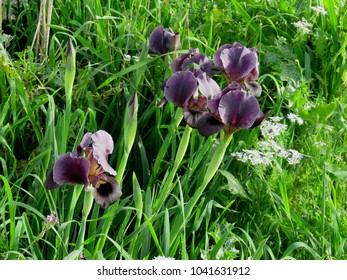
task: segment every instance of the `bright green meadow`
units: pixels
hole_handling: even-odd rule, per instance
[[[28,0],[18,1],[2,0],[0,18],[0,259],[24,260],[103,259],[141,260],[165,257],[183,260],[249,260],[296,259],[300,260],[347,259],[347,69],[347,6],[345,0],[298,1],[234,0],[153,0],[94,0],[76,1]],[[239,130],[228,140],[222,132],[205,138],[184,123],[182,109],[169,102],[163,105],[162,81],[173,73],[168,65],[173,58],[195,47],[211,58],[221,45],[235,42],[257,49],[259,64],[259,82],[263,92],[258,99],[262,112],[269,112],[265,121],[253,130]],[[115,148],[108,162],[116,170],[123,194],[120,200],[105,209],[94,203],[88,208],[89,193],[80,185],[65,185],[52,191],[45,188],[46,177],[57,156],[75,150],[85,133],[104,129],[112,136]],[[148,37],[159,24],[180,34],[182,48],[166,56],[149,52]],[[66,52],[69,37],[76,52],[76,57],[67,57]],[[221,75],[216,77],[222,87],[226,83]],[[46,218],[53,213],[60,221]],[[137,95],[138,106],[130,101]]]

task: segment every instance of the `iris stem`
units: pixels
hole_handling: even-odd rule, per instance
[[[77,251],[78,250],[82,250],[83,248],[83,246],[85,235],[86,226],[87,218],[89,214],[93,204],[93,197],[91,189],[90,191],[85,192],[84,197],[83,207],[82,212],[82,218],[80,226],[80,228],[75,247]]]
[[[66,205],[69,205],[69,208],[65,210],[67,211],[65,217],[64,215],[64,220],[68,222],[73,220],[73,215],[78,199],[83,189],[83,187],[79,186],[77,186],[71,189],[72,194],[71,192],[70,194],[69,192],[68,197],[70,197],[70,201],[68,201]],[[71,227],[71,223],[68,223],[65,228],[64,233],[64,243],[66,247],[67,249],[69,244],[70,231]]]
[[[186,125],[186,127],[181,140],[178,148],[173,166],[170,173],[165,181],[164,185],[161,189],[161,190],[160,194],[153,207],[154,211],[157,211],[163,204],[169,195],[170,195],[171,191],[175,185],[175,184],[172,183],[175,176],[179,167],[180,166],[186,152],[189,142],[192,129],[190,126]]]
[[[187,222],[188,222],[192,212],[198,201],[201,197],[205,189],[216,173],[220,166],[224,157],[227,148],[232,138],[232,134],[222,134],[220,146],[219,144],[216,149],[210,161],[204,176],[202,183],[188,202],[184,208],[184,210],[175,222],[172,228],[171,237],[171,244],[173,244],[181,231]]]

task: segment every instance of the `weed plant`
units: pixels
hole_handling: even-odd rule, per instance
[[[2,0],[0,19],[0,259],[47,259],[51,260],[74,259],[151,259],[160,256],[182,259],[347,259],[347,181],[346,154],[347,82],[346,59],[347,33],[347,6],[344,0],[288,1],[221,1],[217,0],[163,1],[128,0],[42,1],[34,0],[16,1]],[[159,24],[180,33],[182,48],[171,55],[176,56],[194,47],[210,57],[223,44],[238,42],[248,47],[256,47],[259,59],[259,82],[263,91],[259,101],[262,111],[271,111],[263,124],[252,130],[239,130],[225,147],[225,153],[218,163],[210,161],[221,145],[219,134],[205,138],[186,125],[180,108],[169,102],[159,107],[164,94],[161,88],[164,79],[170,76],[169,59],[149,52],[148,37]],[[104,210],[95,202],[86,213],[84,187],[66,185],[54,190],[47,190],[45,186],[47,175],[57,156],[76,149],[85,133],[105,129],[114,139],[114,150],[108,162],[116,169],[123,195],[120,200]],[[75,72],[71,70],[66,51],[70,39],[75,51]],[[210,169],[216,169],[213,177],[206,180]],[[133,106],[134,93],[137,97],[138,106]]]

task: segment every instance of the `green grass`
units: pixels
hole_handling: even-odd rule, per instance
[[[159,255],[179,259],[347,259],[347,180],[346,157],[347,79],[346,62],[347,34],[347,7],[345,1],[235,1],[143,1],[84,1],[84,5],[71,1],[54,1],[51,14],[47,3],[45,24],[36,35],[40,9],[40,1],[28,0],[20,8],[12,7],[12,17],[8,13],[12,1],[3,1],[2,29],[0,33],[0,259],[78,259],[81,252],[89,259],[151,259]],[[287,128],[275,141],[283,147],[299,151],[304,156],[299,164],[291,165],[281,157],[275,157],[269,166],[239,162],[231,153],[260,148],[258,142],[264,140],[260,128],[236,132],[232,139],[220,140],[222,135],[204,138],[182,121],[182,111],[170,103],[157,107],[164,94],[160,87],[163,80],[171,74],[168,65],[170,58],[162,59],[148,50],[147,40],[152,30],[160,24],[180,32],[183,51],[193,47],[210,56],[223,44],[237,42],[258,49],[260,75],[259,81],[263,89],[259,102],[263,111],[271,111],[270,116],[280,116]],[[123,194],[120,200],[104,211],[95,202],[89,210],[88,195],[81,186],[64,186],[50,192],[44,188],[46,177],[57,155],[74,150],[86,132],[104,129],[112,135],[116,147],[109,162],[117,171]],[[76,73],[66,66],[71,58],[66,52],[69,37],[76,52]],[[308,34],[300,32],[293,24],[304,18],[312,25]],[[55,210],[61,223],[48,225],[45,217]],[[293,112],[305,120],[302,125],[290,122],[286,116]],[[311,6],[323,6],[328,15],[318,14]],[[138,97],[138,106],[132,107],[134,94]]]

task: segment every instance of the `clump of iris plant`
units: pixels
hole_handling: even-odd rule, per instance
[[[201,135],[205,136],[209,136],[216,133],[222,129],[230,135],[240,129],[247,129],[255,127],[261,123],[265,118],[265,114],[261,112],[259,104],[256,98],[261,95],[261,86],[257,83],[258,75],[258,61],[255,49],[249,49],[236,42],[235,44],[223,45],[213,56],[213,61],[209,60],[206,55],[202,54],[196,49],[192,49],[186,54],[181,55],[171,63],[171,68],[175,73],[165,81],[163,86],[166,100],[173,102],[183,109],[184,118],[189,126],[198,129]],[[217,83],[213,78],[213,75],[219,72],[223,74],[228,84],[222,91]]]
[[[173,74],[163,82],[162,88],[165,94],[164,101],[171,101],[183,109],[184,119],[190,127],[195,128],[204,136],[209,136],[223,129],[226,133],[231,135],[241,129],[248,129],[256,127],[264,120],[266,115],[261,111],[257,99],[261,94],[261,87],[257,81],[259,74],[259,65],[257,52],[255,48],[248,48],[236,42],[232,44],[223,44],[213,55],[213,59],[209,59],[206,55],[193,48],[174,59],[170,65]],[[180,47],[179,34],[173,32],[170,28],[165,30],[163,26],[158,26],[151,34],[149,40],[149,48],[154,52],[161,54],[176,50]],[[213,78],[216,73],[221,73],[225,78],[228,85],[222,90]]]
[[[94,133],[87,132],[80,143],[75,152],[69,152],[63,155],[59,155],[47,176],[45,187],[50,190],[55,189],[65,184],[73,185],[78,184],[84,185],[85,191],[89,191],[92,185],[92,194],[95,200],[101,207],[105,208],[117,201],[122,195],[119,182],[113,177],[106,175],[106,173],[114,176],[117,172],[108,164],[108,157],[113,151],[113,139],[106,131],[100,130]]]
[[[150,50],[161,55],[180,49],[181,45],[180,40],[180,35],[178,32],[174,32],[169,28],[165,30],[163,26],[159,26],[153,30],[149,38],[149,46]]]

